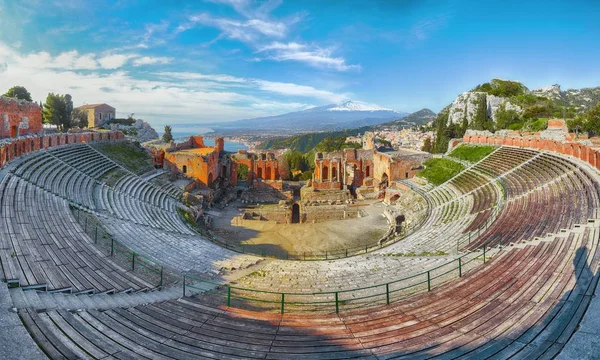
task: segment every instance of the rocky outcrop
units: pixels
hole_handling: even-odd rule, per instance
[[[160,138],[159,137],[158,133],[152,128],[150,124],[146,122],[141,119],[137,119],[134,124],[130,126],[121,124],[112,124],[110,129],[116,130],[120,130],[124,132],[128,137],[137,141],[141,143],[153,140]]]
[[[537,89],[532,90],[531,93],[532,94],[539,97],[545,97],[554,101],[560,101],[562,96],[561,92],[560,85],[556,84],[555,85],[544,87]]]
[[[507,98],[491,95],[484,92],[465,92],[459,95],[449,107],[448,123],[462,124],[466,117],[466,119],[468,124],[470,124],[477,114],[480,102],[485,100],[486,104],[487,117],[491,119],[495,122],[496,118],[496,113],[502,104],[505,104],[506,110],[514,110],[520,113],[523,111],[520,106],[511,103]]]

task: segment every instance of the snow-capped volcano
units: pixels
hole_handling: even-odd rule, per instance
[[[363,102],[355,101],[347,101],[330,108],[326,111],[391,111],[395,112],[395,110],[390,109],[381,107],[377,105]]]
[[[298,132],[353,128],[356,127],[380,124],[392,120],[399,119],[408,114],[405,113],[381,107],[377,105],[356,101],[346,101],[342,103],[326,105],[281,115],[240,120],[224,124],[217,126],[220,128],[235,128],[244,129]]]

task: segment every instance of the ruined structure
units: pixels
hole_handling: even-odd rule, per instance
[[[33,102],[0,96],[0,138],[14,137],[39,133],[42,131],[42,110],[40,106]]]
[[[269,188],[273,188],[279,190],[283,190],[283,183],[280,179],[279,162],[274,153],[270,152],[250,153],[244,150],[241,150],[231,156],[232,162],[236,164],[244,165],[248,167],[248,175],[247,182],[249,187],[254,189]]]
[[[342,151],[327,153],[317,153],[315,160],[315,169],[312,184],[312,188],[320,190],[349,190],[353,192],[360,188],[372,188],[387,187],[390,182],[412,178],[422,169],[422,164],[430,155],[426,153],[407,150],[400,150],[392,152],[380,152],[370,149],[346,149]]]
[[[220,138],[215,139],[215,146],[206,146],[202,136],[191,136],[187,141],[180,143],[171,142],[168,146],[152,149],[153,164],[157,168],[163,168],[175,173],[180,173],[195,180],[204,186],[210,188],[215,188],[217,183],[226,185],[230,184],[234,186],[237,182],[237,167],[225,156],[224,147],[224,140]]]

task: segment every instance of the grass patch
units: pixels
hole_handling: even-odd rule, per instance
[[[424,162],[425,168],[426,169],[417,174],[418,177],[425,178],[431,183],[435,185],[440,185],[456,175],[466,168],[461,164],[452,160],[444,158],[432,158]]]
[[[470,162],[475,163],[479,161],[494,151],[497,147],[485,145],[469,145],[463,144],[454,149],[449,155],[451,157]]]
[[[126,142],[119,142],[117,143],[98,143],[92,145],[99,151],[129,170],[135,173],[145,168],[150,169],[152,165],[150,156],[146,152],[138,143]]]

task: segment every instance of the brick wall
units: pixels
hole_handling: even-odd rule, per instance
[[[57,146],[66,145],[68,139],[68,144],[79,143],[88,143],[92,137],[91,133],[62,134],[27,136],[0,140],[0,168],[2,168],[11,161],[18,157],[41,149],[45,149]],[[110,141],[123,139],[124,135],[120,132],[110,132],[105,136],[103,141]],[[102,141],[102,137],[98,137],[98,141]]]
[[[34,134],[42,132],[42,114],[41,109],[36,103],[0,96],[0,138],[7,138]]]
[[[505,137],[474,135],[466,135],[463,137],[463,141],[467,143],[514,146],[555,152],[576,157],[586,162],[600,170],[600,148],[586,145],[574,142],[565,142],[554,140],[532,137]]]

